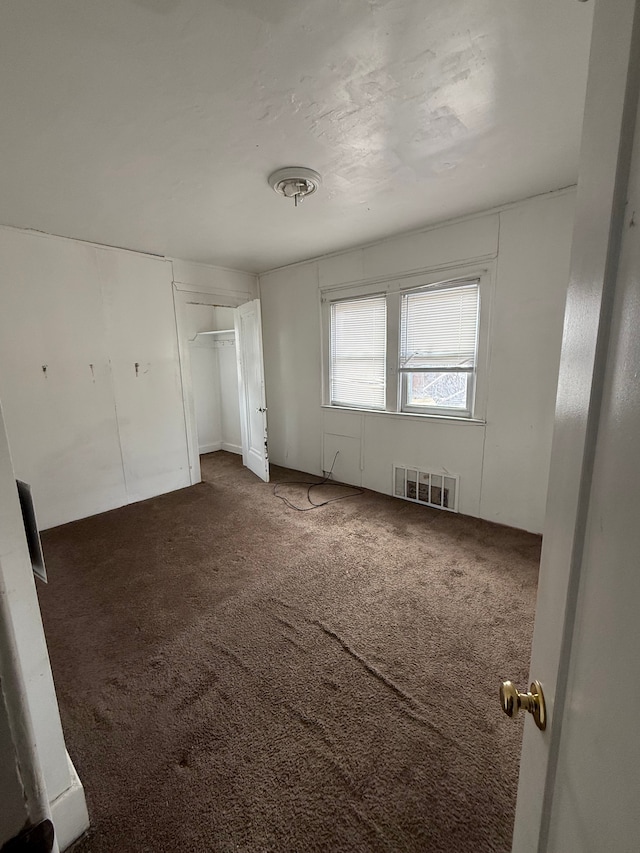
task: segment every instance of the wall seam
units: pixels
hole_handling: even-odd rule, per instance
[[[118,410],[116,392],[112,364],[110,339],[105,302],[103,270],[98,248],[94,246],[93,249],[95,255],[100,293],[101,309],[101,320],[103,325],[107,355],[109,378],[110,385],[116,422],[116,428],[121,464],[125,496],[127,504],[131,502],[130,497],[125,464],[121,433],[121,425]]]

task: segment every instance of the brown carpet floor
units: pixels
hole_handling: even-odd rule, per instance
[[[42,535],[51,584],[39,591],[68,748],[86,788],[93,828],[77,848],[79,853],[187,851],[509,851],[512,830],[522,723],[508,720],[500,710],[497,693],[500,680],[507,678],[526,684],[540,547],[540,537],[370,493],[303,514],[287,508],[232,455],[221,451],[203,458],[203,484],[51,530]],[[299,473],[273,468],[272,479],[300,479]],[[305,491],[288,486],[285,493],[301,503]]]

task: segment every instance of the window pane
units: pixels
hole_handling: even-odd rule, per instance
[[[331,403],[339,405],[385,409],[386,335],[386,298],[381,296],[335,302],[331,306],[331,366],[330,385]]]
[[[401,315],[400,368],[434,368],[475,367],[478,320],[478,282],[465,282],[458,285],[447,285],[437,289],[405,293],[402,298]]]
[[[471,375],[467,373],[443,373],[425,372],[423,373],[406,373],[406,405],[412,407],[434,407],[467,410],[468,384]]]

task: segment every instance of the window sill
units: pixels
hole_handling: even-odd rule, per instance
[[[426,414],[410,412],[396,412],[362,408],[321,404],[322,409],[340,412],[346,412],[354,414],[363,414],[390,418],[411,419],[416,419],[424,421],[443,423],[468,424],[478,426],[486,426],[486,420],[477,418],[470,418],[461,416]]]

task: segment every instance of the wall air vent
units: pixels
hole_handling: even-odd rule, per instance
[[[403,499],[452,512],[458,512],[459,476],[451,473],[442,471],[436,472],[401,466],[393,465],[393,495]]]

